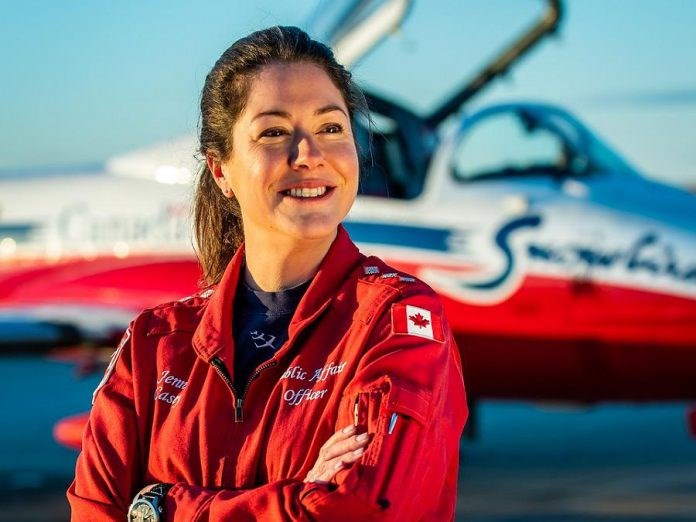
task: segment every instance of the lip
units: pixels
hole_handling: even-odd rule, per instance
[[[310,189],[322,187],[326,187],[328,191],[335,188],[336,185],[326,180],[318,179],[308,179],[290,183],[286,183],[280,186],[278,192],[283,193],[291,189]]]
[[[282,192],[280,193],[284,201],[288,201],[295,202],[302,204],[309,204],[322,202],[327,200],[331,198],[335,191],[335,187],[331,187],[324,185],[320,185],[320,187],[326,187],[324,194],[318,196],[306,197],[302,197],[294,196],[286,192]],[[307,186],[302,188],[308,188]],[[311,188],[317,188],[316,186]]]

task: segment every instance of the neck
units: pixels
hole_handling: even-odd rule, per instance
[[[278,241],[276,237],[271,241],[264,240],[257,235],[247,235],[245,242],[245,255],[246,265],[244,277],[247,284],[254,289],[269,292],[275,292],[294,287],[307,281],[316,275],[320,265],[335,237],[335,233],[332,237],[313,240],[296,240]]]

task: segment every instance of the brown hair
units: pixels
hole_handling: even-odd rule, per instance
[[[225,197],[218,188],[204,159],[209,153],[219,160],[227,160],[233,148],[232,137],[232,128],[244,109],[252,81],[261,68],[272,63],[290,63],[307,62],[315,64],[322,68],[342,94],[353,123],[356,115],[362,114],[369,120],[367,105],[364,96],[354,83],[350,73],[337,62],[331,50],[323,44],[310,38],[305,32],[296,27],[276,26],[253,33],[235,42],[223,53],[207,76],[201,95],[200,152],[204,157],[196,182],[193,205],[194,234],[199,260],[203,270],[204,284],[211,285],[219,282],[227,265],[243,240],[243,231],[240,207],[236,199]]]

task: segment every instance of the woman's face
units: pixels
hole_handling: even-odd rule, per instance
[[[215,178],[222,190],[230,188],[240,204],[246,238],[285,239],[306,240],[333,239],[338,225],[347,214],[356,196],[359,170],[356,148],[347,108],[342,95],[321,67],[310,63],[278,64],[267,65],[253,79],[247,104],[233,128],[233,149],[229,158],[221,163],[222,176]]]

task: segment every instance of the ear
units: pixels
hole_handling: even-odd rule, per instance
[[[221,161],[217,159],[215,155],[209,152],[206,156],[206,162],[215,182],[221,190],[225,196],[229,198],[233,196],[232,190],[224,176],[221,165]]]
[[[218,182],[221,178],[224,179],[221,167],[221,163],[213,153],[210,152],[206,154],[206,163],[216,182]]]

